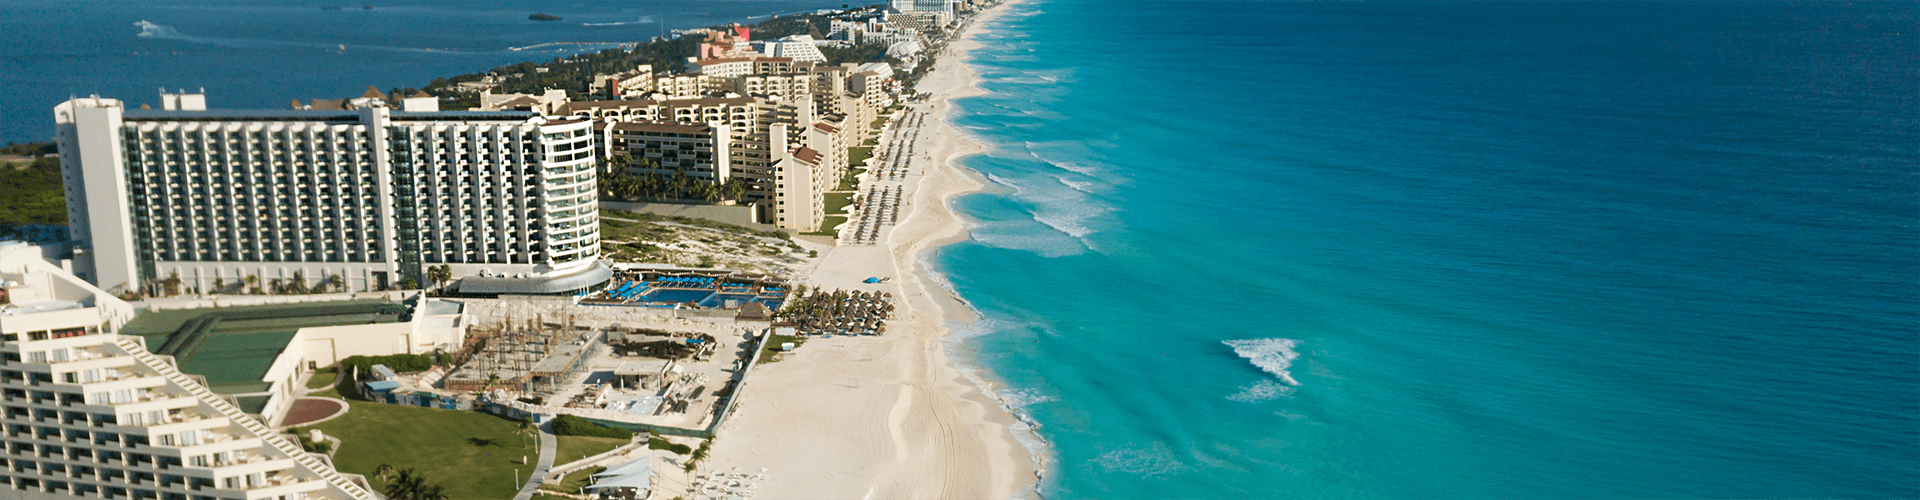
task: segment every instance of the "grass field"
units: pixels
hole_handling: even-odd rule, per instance
[[[306,385],[307,389],[320,389],[332,386],[338,374],[338,367],[328,367],[315,370]]]
[[[334,458],[339,470],[368,476],[375,490],[383,490],[386,484],[371,477],[373,470],[383,462],[398,468],[412,467],[430,482],[442,486],[452,500],[492,500],[512,498],[519,489],[514,474],[523,482],[533,470],[538,459],[538,441],[527,439],[528,446],[522,448],[522,437],[516,434],[517,423],[483,413],[350,401],[350,412],[338,418],[312,426],[340,439],[343,443]],[[525,465],[518,464],[523,456],[530,462]]]
[[[562,465],[611,450],[631,442],[627,439],[578,436],[558,436],[557,451],[557,456],[554,462],[555,466]]]
[[[846,209],[852,202],[853,193],[828,193],[824,195],[824,208],[822,213],[830,215],[837,214],[844,215],[847,213]]]

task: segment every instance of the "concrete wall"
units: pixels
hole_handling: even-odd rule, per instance
[[[671,216],[688,217],[732,224],[759,230],[776,230],[773,225],[754,223],[753,207],[745,205],[724,206],[720,205],[699,205],[603,201],[599,205],[607,209]]]

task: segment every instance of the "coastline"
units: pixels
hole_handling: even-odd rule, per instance
[[[901,223],[883,235],[882,244],[837,246],[825,251],[806,281],[813,287],[892,292],[901,307],[888,336],[813,338],[786,359],[756,367],[756,384],[743,393],[738,407],[713,444],[711,459],[701,470],[769,470],[762,493],[769,498],[1003,498],[1035,496],[1043,458],[1014,434],[1031,428],[994,395],[987,384],[948,356],[952,327],[977,321],[975,312],[950,290],[925,258],[939,247],[968,239],[969,227],[949,206],[954,198],[986,188],[986,182],[957,161],[986,151],[985,145],[952,124],[953,99],[985,94],[969,62],[983,26],[1004,13],[1011,0],[978,14],[953,41],[916,88],[933,97],[902,112],[929,112],[912,159]],[[661,491],[682,491],[692,475],[670,471],[662,474]],[[863,284],[868,276],[895,276],[895,283]]]

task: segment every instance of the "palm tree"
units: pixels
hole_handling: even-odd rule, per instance
[[[224,293],[226,289],[226,284],[223,278],[216,278],[213,283],[213,288],[216,293]]]
[[[330,274],[325,278],[325,283],[328,287],[337,291],[345,291],[344,280],[340,274]]]
[[[298,294],[304,294],[309,292],[307,282],[303,271],[295,271],[292,275],[288,287],[291,292]]]
[[[430,267],[427,272],[427,278],[436,283],[436,287],[443,287],[445,282],[452,278],[450,265],[442,264],[442,265]]]
[[[523,416],[520,421],[516,430],[516,434],[520,435],[523,439],[523,448],[527,447],[526,439],[537,433],[537,428],[530,417]]]
[[[259,278],[255,275],[246,275],[243,280],[252,293],[256,295],[260,294],[260,289],[258,288]]]

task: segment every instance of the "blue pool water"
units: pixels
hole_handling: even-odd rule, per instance
[[[661,289],[657,289],[642,294],[634,301],[641,302],[669,302],[680,303],[691,302],[704,305],[716,294],[711,290]]]
[[[996,190],[960,199],[958,209],[978,221],[971,241],[942,249],[931,260],[985,317],[951,346],[1035,423],[1051,466],[1041,490],[1051,498],[1890,498],[1920,495],[1920,186],[1920,2],[1306,2],[1033,0],[994,25],[976,62],[990,96],[960,100],[960,121],[994,149],[965,163],[988,176]]]

